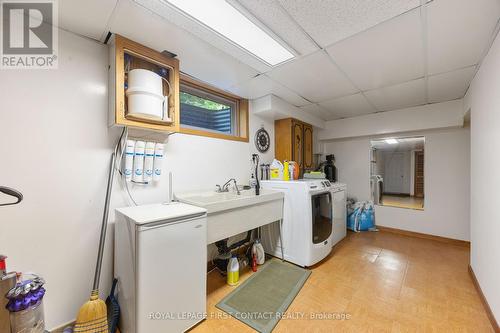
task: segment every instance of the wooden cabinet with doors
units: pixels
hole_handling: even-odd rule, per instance
[[[310,171],[313,167],[313,126],[293,118],[275,120],[275,155],[277,160],[284,161],[286,160],[298,162],[300,169],[300,174],[302,175],[304,171]]]
[[[109,84],[109,125],[119,125],[165,132],[177,132],[179,128],[180,117],[179,112],[179,60],[168,56],[119,35],[114,35],[109,39],[110,51]],[[128,92],[131,93],[129,78],[131,71],[136,69],[145,70],[148,76],[156,79],[154,87],[159,90],[157,98],[162,100],[162,117],[154,117],[130,112]],[[147,104],[141,105],[141,109],[149,109]]]

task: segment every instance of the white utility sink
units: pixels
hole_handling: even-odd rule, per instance
[[[239,195],[235,192],[224,192],[220,193],[213,191],[205,191],[182,193],[175,194],[175,198],[181,202],[205,208],[208,214],[207,221],[207,240],[208,244],[279,220],[283,219],[283,209],[284,193],[277,191],[266,189],[261,189],[259,197],[255,195],[255,189],[250,190],[242,190]]]
[[[175,194],[176,199],[182,202],[205,208],[207,209],[208,214],[242,207],[254,205],[275,200],[283,200],[284,196],[283,192],[263,189],[260,190],[260,195],[255,195],[255,190],[242,190],[239,195],[235,192],[224,192],[220,193],[213,191],[207,191]]]

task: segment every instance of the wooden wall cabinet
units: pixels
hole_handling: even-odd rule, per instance
[[[286,160],[290,161],[294,161],[298,163],[300,168],[300,174],[302,175],[304,171],[312,170],[313,166],[313,126],[293,118],[275,120],[275,153],[276,159],[282,161]]]
[[[109,126],[118,125],[167,132],[178,132],[180,120],[179,83],[179,60],[177,59],[168,57],[154,50],[116,34],[110,38],[109,96]],[[127,114],[127,99],[126,95],[127,77],[127,70],[137,69],[138,68],[146,69],[157,73],[161,72],[165,73],[164,77],[168,80],[168,84],[163,81],[163,90],[164,96],[168,96],[168,120],[141,118],[136,117]]]

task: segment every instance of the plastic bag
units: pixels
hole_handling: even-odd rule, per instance
[[[352,211],[349,214],[347,220],[347,228],[355,232],[366,231],[375,229],[375,220],[373,202],[357,202],[351,207]]]

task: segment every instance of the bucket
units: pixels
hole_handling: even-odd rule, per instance
[[[157,120],[167,120],[168,116],[168,96],[163,96],[163,88],[162,77],[154,72],[143,69],[134,69],[128,72],[128,88],[126,92],[128,103],[127,115],[135,117]]]

